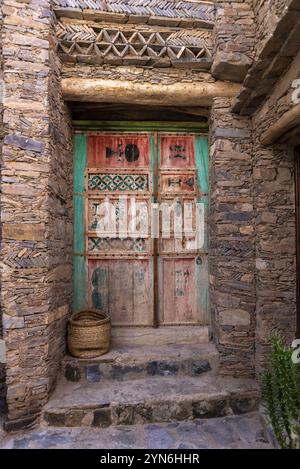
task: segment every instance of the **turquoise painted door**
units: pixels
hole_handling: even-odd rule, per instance
[[[198,235],[198,220],[206,222],[206,212],[203,216],[203,207],[207,207],[208,189],[208,148],[207,137],[189,134],[146,132],[105,132],[92,135],[77,134],[75,138],[74,167],[74,265],[73,275],[74,295],[73,307],[75,311],[91,306],[110,314],[113,326],[141,326],[187,324],[208,324],[207,271],[207,249],[206,228],[202,229],[205,237]],[[165,212],[171,215],[168,234],[162,220],[166,220]],[[181,231],[177,226],[176,215],[181,210]],[[160,218],[159,229],[153,230],[155,217]]]

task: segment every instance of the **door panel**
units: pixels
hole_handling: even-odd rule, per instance
[[[122,326],[131,325],[147,326],[152,325],[153,307],[152,264],[149,260],[139,260],[117,259],[89,259],[88,272],[88,298],[89,306],[99,309],[110,315],[112,324]]]
[[[159,323],[164,325],[175,324],[207,324],[207,270],[206,247],[207,240],[205,224],[206,220],[206,214],[203,202],[206,201],[204,192],[201,193],[206,169],[203,163],[205,158],[199,154],[199,143],[192,135],[182,135],[178,136],[161,134],[159,138],[160,159],[159,172],[159,199],[161,215],[159,249],[160,262],[159,275],[159,280],[162,284],[159,297]],[[199,180],[198,171],[202,175]]]
[[[195,170],[187,171],[179,171],[174,169],[173,171],[161,171],[160,176],[160,193],[166,195],[171,194],[175,194],[179,192],[183,194],[188,192],[188,194],[197,192],[197,176]]]
[[[162,135],[160,138],[160,148],[161,168],[180,168],[185,169],[195,167],[195,156],[194,137],[190,136],[172,135]]]
[[[86,251],[88,258],[88,299],[90,307],[101,309],[110,315],[112,324],[121,326],[130,325],[153,325],[153,306],[152,261],[151,256],[152,244],[150,234],[150,206],[152,194],[152,179],[150,167],[151,157],[150,134],[105,134],[89,137],[88,148],[88,167],[86,173]]]
[[[199,219],[206,223],[208,200],[208,155],[206,138],[189,134],[155,133],[122,133],[105,132],[85,137],[77,135],[74,169],[74,310],[82,309],[86,305],[109,313],[113,326],[136,326],[169,325],[208,324],[208,290],[207,229],[203,231],[204,237],[199,236]],[[151,239],[151,229],[154,224],[151,202],[158,202],[160,210],[159,237],[158,241]],[[203,203],[205,210],[199,210],[199,202]]]
[[[195,280],[196,275],[195,268],[195,258],[178,258],[162,258],[160,272],[163,285],[163,300],[161,310],[161,323],[166,325],[183,324],[194,324],[199,322],[198,318],[196,297]]]
[[[107,134],[100,136],[93,136],[89,137],[88,159],[88,166],[91,168],[126,168],[149,167],[150,163],[150,140],[148,136],[144,135],[113,135]]]

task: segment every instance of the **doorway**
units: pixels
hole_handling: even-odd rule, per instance
[[[105,130],[77,133],[75,139],[74,180],[74,311],[89,307],[100,309],[110,315],[113,326],[148,326],[209,325],[208,287],[208,243],[206,227],[209,189],[208,174],[208,137],[199,130],[157,123],[151,128],[152,123],[122,126],[122,130],[111,123]]]

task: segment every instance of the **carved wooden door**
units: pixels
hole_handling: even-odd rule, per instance
[[[164,325],[207,324],[208,320],[207,286],[208,284],[206,220],[206,214],[208,187],[207,140],[202,137],[189,135],[160,134],[158,141],[159,149],[158,167],[159,185],[158,198],[161,216],[159,247],[159,268],[158,272],[159,282],[159,323]]]
[[[88,300],[90,305],[109,314],[113,325],[123,326],[127,325],[148,326],[153,324],[153,291],[152,280],[153,276],[152,245],[150,233],[150,213],[152,192],[151,159],[151,134],[103,134],[89,137],[86,183],[86,240],[88,259]],[[104,204],[108,202],[108,212]],[[106,216],[106,225],[102,222]],[[139,223],[134,222],[139,218]]]
[[[192,324],[207,324],[207,272],[206,239],[203,245],[197,234],[198,212],[198,202],[206,203],[208,189],[207,172],[207,138],[202,136],[148,132],[136,133],[116,133],[108,132],[89,135],[77,135],[75,143],[74,186],[74,311],[89,306],[109,313],[113,326],[140,326]]]

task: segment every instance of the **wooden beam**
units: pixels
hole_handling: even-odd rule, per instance
[[[300,124],[300,103],[288,111],[283,114],[279,120],[278,120],[272,125],[261,135],[260,140],[263,145],[269,145],[275,143],[280,137],[293,128]]]
[[[76,78],[64,78],[62,81],[62,88],[64,99],[68,101],[93,102],[104,102],[130,104],[176,106],[211,106],[213,98],[218,97],[232,98],[240,91],[241,85],[233,83],[219,81],[210,83],[206,82],[182,83],[176,83],[171,85],[143,83],[134,83],[130,81],[113,80]]]

